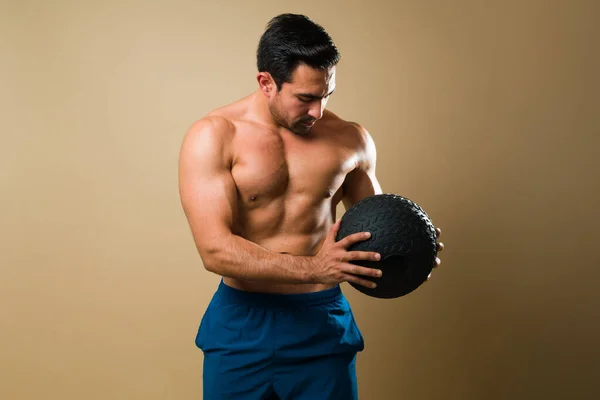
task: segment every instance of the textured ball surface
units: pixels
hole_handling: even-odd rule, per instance
[[[377,261],[358,260],[351,263],[363,266],[382,270],[383,274],[381,278],[361,277],[377,283],[377,287],[373,289],[349,282],[353,287],[367,295],[379,298],[394,298],[406,295],[419,287],[427,278],[431,272],[437,255],[437,239],[434,226],[425,211],[416,203],[404,197],[393,194],[380,194],[363,199],[344,213],[336,239],[338,241],[351,234],[359,232],[371,232],[371,237],[347,247],[349,251],[373,251],[381,253],[381,259]]]

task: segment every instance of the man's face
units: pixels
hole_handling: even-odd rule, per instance
[[[293,72],[291,82],[283,84],[281,90],[269,99],[269,109],[277,123],[298,135],[304,136],[310,132],[315,122],[321,118],[329,97],[335,89],[335,67],[325,70],[314,69],[304,64],[300,64]]]

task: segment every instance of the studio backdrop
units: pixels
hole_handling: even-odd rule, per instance
[[[178,151],[187,128],[209,111],[256,90],[255,50],[268,19],[282,12],[305,13],[328,30],[343,55],[337,71],[337,88],[328,106],[343,118],[361,123],[370,131],[377,147],[377,174],[385,192],[400,194],[420,203],[443,233],[442,264],[426,284],[407,296],[389,301],[368,297],[346,284],[342,285],[367,343],[357,363],[361,400],[599,399],[600,343],[599,311],[600,263],[598,253],[600,184],[598,94],[598,3],[593,1],[267,1],[66,1],[1,1],[0,7],[0,398],[8,400],[64,400],[201,399],[202,354],[194,345],[197,327],[220,278],[204,270],[179,202],[177,175]]]

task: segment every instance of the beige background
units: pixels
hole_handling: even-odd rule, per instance
[[[201,399],[202,354],[193,344],[197,326],[219,278],[203,270],[180,206],[177,189],[177,155],[183,134],[193,121],[212,109],[255,90],[255,47],[268,19],[281,12],[304,12],[327,28],[343,53],[331,109],[368,127],[379,149],[378,175],[385,191],[406,195],[424,206],[444,234],[443,266],[424,287],[404,298],[388,301],[369,298],[344,285],[367,343],[358,363],[361,399],[588,399],[599,398],[600,358],[598,222],[600,193],[599,112],[598,2],[592,1],[282,1],[2,1],[0,12],[0,192],[0,399]]]

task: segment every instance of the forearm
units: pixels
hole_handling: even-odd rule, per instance
[[[219,241],[219,245],[204,254],[202,258],[206,269],[221,276],[247,280],[264,281],[271,281],[285,283],[313,283],[312,265],[313,257],[309,256],[297,256],[270,251],[237,235],[232,234]]]

